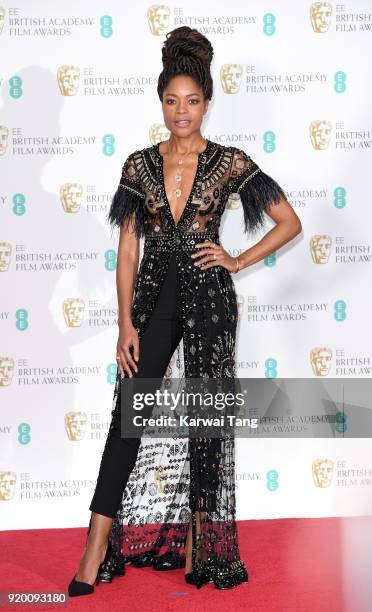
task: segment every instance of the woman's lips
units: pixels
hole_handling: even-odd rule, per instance
[[[178,120],[180,121],[175,121],[175,124],[179,127],[185,127],[189,125],[190,123],[190,121],[188,120]]]

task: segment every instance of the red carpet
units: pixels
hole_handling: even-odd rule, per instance
[[[219,591],[210,584],[198,590],[183,581],[183,569],[160,573],[150,568],[138,569],[128,565],[125,577],[116,577],[111,584],[99,584],[92,595],[70,599],[67,606],[15,606],[17,610],[46,609],[59,609],[99,611],[122,611],[161,612],[170,610],[210,612],[248,610],[252,612],[370,612],[372,608],[372,517],[353,517],[349,518],[287,519],[246,521],[238,524],[241,555],[248,569],[249,582],[231,590]],[[1,532],[0,590],[64,592],[76,570],[85,542],[87,528],[71,529],[12,531]]]

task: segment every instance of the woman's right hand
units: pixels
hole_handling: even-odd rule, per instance
[[[117,363],[122,379],[125,371],[128,375],[131,379],[133,376],[132,370],[138,373],[138,368],[133,358],[134,357],[138,362],[139,356],[139,340],[137,331],[130,320],[129,320],[119,325],[119,335],[117,343],[116,358]],[[131,347],[133,347],[132,354],[131,351]]]

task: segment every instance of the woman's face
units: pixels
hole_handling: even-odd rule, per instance
[[[162,106],[165,124],[169,131],[177,136],[184,137],[189,136],[195,132],[200,132],[203,116],[206,112],[208,107],[208,100],[204,99],[203,92],[200,86],[189,76],[180,75],[173,78],[168,84],[163,93],[163,97]]]

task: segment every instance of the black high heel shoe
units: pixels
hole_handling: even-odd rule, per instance
[[[68,587],[68,593],[70,597],[90,594],[94,592],[94,585],[81,581],[76,581],[76,573],[74,577]],[[95,585],[98,585],[100,581],[100,575],[102,571],[104,566],[108,561],[112,553],[112,547],[109,539],[104,559],[100,564],[97,573],[95,581]]]
[[[111,583],[114,576],[125,576],[125,564],[128,564],[128,560],[121,554],[113,554],[113,550],[111,545],[111,555],[106,560],[102,562],[98,571],[99,579],[100,582]],[[87,532],[87,540],[91,530],[92,522],[92,513],[91,515]]]
[[[212,578],[208,578],[204,580],[202,580],[198,583],[196,582],[195,577],[193,572],[190,572],[185,574],[185,583],[195,585],[199,590],[204,584],[213,582]]]
[[[194,577],[193,572],[190,572],[185,574],[185,579],[186,583],[195,585],[195,581]]]
[[[138,568],[146,567],[148,566],[152,566],[154,558],[154,553],[151,551],[147,551],[147,552],[127,557],[128,562],[129,562],[134,566]]]
[[[162,555],[154,558],[152,565],[155,570],[160,571],[164,571],[177,569],[184,568],[186,564],[186,555],[181,555],[177,552],[173,551],[168,551]]]

